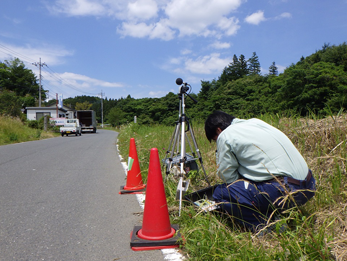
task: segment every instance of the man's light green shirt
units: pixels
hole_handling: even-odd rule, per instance
[[[230,126],[220,133],[217,140],[217,162],[218,168],[217,172],[220,178],[226,183],[230,183],[242,177],[257,182],[269,180],[278,175],[291,177],[300,180],[304,180],[308,172],[308,167],[306,162],[300,153],[286,135],[272,126],[258,119],[252,119],[246,120],[234,118]]]

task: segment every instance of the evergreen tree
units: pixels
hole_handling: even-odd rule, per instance
[[[233,55],[233,59],[232,66],[235,68],[239,67],[238,66],[239,61],[236,55],[236,54]]]
[[[225,84],[230,81],[236,80],[241,77],[238,75],[239,69],[239,61],[236,55],[234,54],[232,63],[231,63],[226,67],[224,69],[219,79],[220,84],[224,85]]]
[[[218,83],[219,82],[223,85],[229,81],[230,80],[229,67],[225,67],[223,70],[222,74],[221,75],[218,79]]]
[[[274,76],[278,75],[278,69],[276,65],[275,66],[275,62],[273,62],[271,66],[269,68],[269,74],[272,75],[276,75]]]
[[[246,59],[244,55],[242,54],[241,54],[238,61],[237,71],[237,75],[240,76],[237,78],[241,78],[249,74],[248,64]]]
[[[330,49],[330,43],[324,43],[324,45],[322,47],[322,51],[325,52],[329,47]]]
[[[248,66],[249,74],[251,75],[255,75],[255,74],[259,75],[261,70],[259,59],[257,55],[256,56],[256,52],[253,52],[253,53],[252,57],[248,60],[249,68]]]
[[[198,95],[198,97],[200,101],[202,100],[206,100],[208,99],[211,92],[212,86],[212,84],[208,81],[201,81],[201,87],[200,91]]]

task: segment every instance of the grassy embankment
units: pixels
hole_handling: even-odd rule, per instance
[[[51,132],[46,132],[38,129],[34,129],[29,127],[22,123],[20,119],[2,116],[0,116],[0,145],[4,145],[9,144],[23,142],[48,138],[54,137],[56,135]]]
[[[179,224],[181,232],[185,240],[181,250],[189,260],[334,260],[347,260],[347,176],[346,172],[347,152],[347,115],[331,116],[325,119],[305,118],[284,118],[277,116],[264,115],[261,119],[282,130],[293,142],[305,158],[317,181],[317,192],[315,197],[302,207],[288,210],[275,226],[280,227],[283,223],[287,223],[289,227],[285,232],[279,233],[278,229],[261,236],[245,231],[240,227],[228,216],[201,212],[185,201],[180,217],[178,214],[178,203],[175,199],[177,181],[173,175],[169,175],[165,182],[166,195],[172,224]],[[158,148],[160,159],[164,159],[175,127],[155,126],[148,127],[131,124],[121,128],[118,142],[121,154],[125,160],[128,156],[129,142],[131,136],[135,138],[143,178],[145,183],[147,178],[150,149],[154,147]],[[215,143],[211,144],[206,140],[202,123],[194,123],[193,128],[198,145],[201,152],[205,169],[212,184],[219,182],[215,176],[216,165],[215,160]],[[204,180],[204,173],[200,172],[191,174],[191,193],[208,185]],[[189,146],[186,153],[190,153]]]

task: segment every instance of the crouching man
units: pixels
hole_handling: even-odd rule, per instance
[[[216,186],[213,195],[215,201],[219,203],[222,209],[226,211],[243,225],[254,232],[271,218],[276,216],[276,212],[304,204],[315,195],[315,180],[303,157],[285,134],[272,126],[258,119],[242,120],[221,111],[216,111],[208,117],[205,123],[205,131],[207,139],[216,141],[217,147],[216,157],[217,165],[217,174],[225,183]]]

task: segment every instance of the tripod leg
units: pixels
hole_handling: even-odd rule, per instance
[[[192,147],[187,134],[184,136],[186,136],[186,140],[190,149],[191,152],[194,157],[195,157],[195,153],[192,148]]]
[[[178,184],[176,194],[176,200],[179,200],[179,216],[180,216],[182,204],[183,197],[187,190],[188,190],[189,184],[189,179],[187,180],[183,180],[183,176],[181,174]]]
[[[183,194],[182,187],[183,179],[181,175],[179,182],[179,185],[177,186],[180,186],[179,193],[179,217],[181,214],[182,200]]]
[[[190,125],[189,127],[189,131],[195,148],[199,161],[204,173],[205,177],[205,179],[208,185],[211,186],[209,180],[208,180],[206,172],[204,167],[203,162],[200,151],[197,144],[193,131]],[[189,123],[188,124],[189,126]]]
[[[166,165],[166,177],[170,172],[170,171],[172,164],[174,152],[174,149],[176,145],[179,132],[180,128],[180,124],[179,121],[176,125],[175,129],[170,142],[169,147],[166,153],[166,158],[165,156],[164,163],[162,164]],[[168,155],[170,153],[169,157],[168,159]]]

